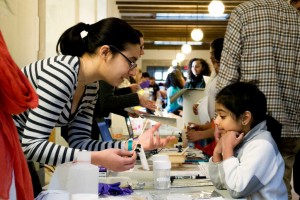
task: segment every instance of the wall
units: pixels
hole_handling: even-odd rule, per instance
[[[38,1],[26,0],[0,0],[0,29],[2,33],[7,44],[9,50],[13,58],[19,67],[22,67],[33,61],[37,59],[38,53],[39,38],[38,31],[39,27],[38,10]],[[7,1],[7,4],[3,3]]]

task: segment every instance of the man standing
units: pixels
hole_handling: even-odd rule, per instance
[[[291,199],[291,188],[290,184],[292,169],[294,164],[295,156],[300,151],[300,108],[299,104],[300,100],[300,53],[299,49],[300,45],[300,13],[285,0],[252,0],[239,5],[232,13],[228,25],[225,37],[220,69],[217,85],[218,90],[231,83],[241,81],[246,82],[255,81],[260,90],[266,95],[268,106],[268,113],[278,121],[282,126],[281,139],[278,145],[281,153],[285,161],[285,171],[284,180],[287,186],[289,193],[289,199]]]

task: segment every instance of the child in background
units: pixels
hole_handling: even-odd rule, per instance
[[[184,85],[183,78],[180,71],[176,69],[174,70],[168,74],[165,85],[167,89],[167,105],[165,109],[168,113],[172,113],[178,116],[181,111],[183,109],[179,99],[171,103],[171,97],[181,90],[182,89]]]
[[[215,124],[217,129],[221,132],[221,136],[216,145],[213,155],[210,159],[209,164],[209,174],[212,181],[218,189],[227,189],[233,198],[262,199],[287,199],[287,190],[283,181],[284,167],[284,161],[271,134],[267,129],[267,125],[272,119],[266,115],[267,109],[267,105],[265,96],[254,84],[238,82],[227,86],[220,91],[216,97],[216,113]]]

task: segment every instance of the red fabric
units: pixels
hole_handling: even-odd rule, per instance
[[[0,33],[0,107],[0,186],[0,199],[9,199],[9,193],[12,181],[12,173],[14,173],[17,196],[17,200],[30,200],[34,199],[31,179],[28,168],[27,163],[20,144],[17,130],[10,114],[18,114],[29,108],[35,108],[38,104],[38,97],[37,95],[24,75],[15,63],[9,53],[1,32]]]
[[[212,142],[208,144],[204,147],[203,147],[198,143],[196,141],[195,146],[195,148],[202,150],[204,153],[210,156],[214,155],[213,154],[214,149],[216,145],[216,141],[214,139]],[[215,126],[214,122],[212,119],[211,124],[211,125],[214,130]]]
[[[199,143],[195,143],[195,148],[202,150],[204,153],[210,156],[214,155],[213,154],[214,149],[216,145],[216,141],[214,139],[212,142],[208,144],[204,147],[202,147]]]

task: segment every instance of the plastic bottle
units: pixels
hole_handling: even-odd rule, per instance
[[[83,151],[78,153],[77,158],[77,162],[72,164],[72,165],[69,170],[67,185],[67,189],[71,196],[74,194],[98,194],[98,182],[99,170],[97,166],[91,164],[91,152],[85,151]]]
[[[157,161],[154,161],[153,164],[153,172],[154,188],[163,190],[164,189],[169,189],[170,187],[170,176],[171,162],[166,160],[161,160]]]

